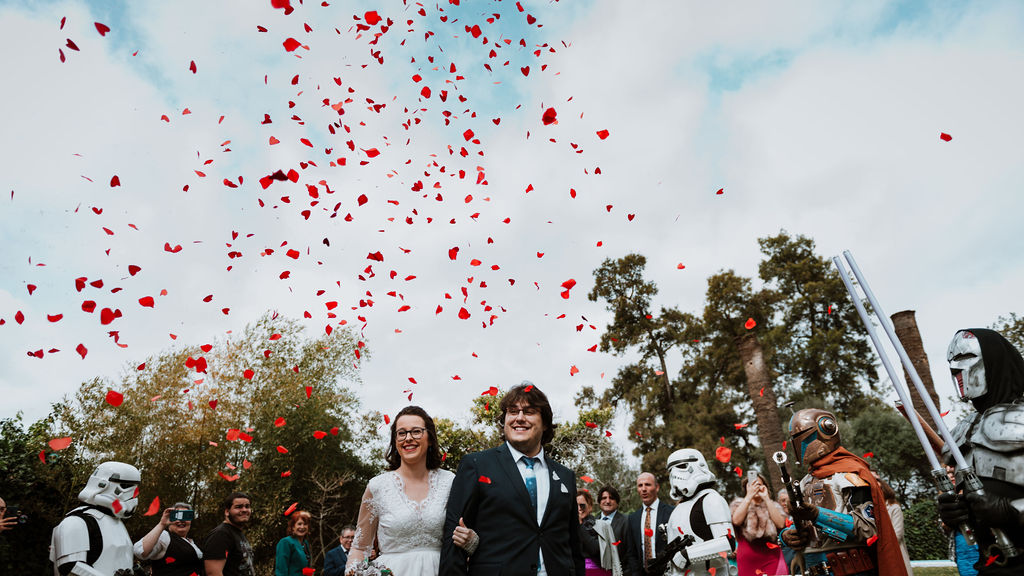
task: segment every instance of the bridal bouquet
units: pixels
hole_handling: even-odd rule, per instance
[[[393,572],[389,568],[369,559],[365,559],[356,564],[351,574],[354,576],[393,576]]]

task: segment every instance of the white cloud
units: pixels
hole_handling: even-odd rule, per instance
[[[374,357],[363,368],[365,404],[391,413],[405,402],[404,389],[433,413],[458,416],[476,393],[528,379],[549,392],[559,414],[571,417],[573,392],[583,383],[605,386],[623,359],[586,352],[609,319],[601,304],[586,301],[592,271],[604,259],[635,251],[648,255],[648,275],[662,289],[656,303],[699,311],[707,276],[725,267],[754,276],[758,259],[756,238],[784,229],[813,237],[826,255],[851,247],[889,311],[915,306],[928,352],[940,369],[946,340],[955,329],[1013,311],[1024,268],[1014,247],[1020,176],[1021,20],[1015,5],[977,5],[955,18],[937,9],[914,19],[881,2],[841,8],[813,3],[627,3],[608,1],[579,6],[562,3],[529,7],[546,27],[532,29],[527,49],[516,44],[526,25],[511,4],[498,23],[483,26],[493,41],[499,28],[514,42],[493,59],[461,29],[485,18],[465,7],[454,25],[416,25],[406,46],[398,46],[409,11],[390,14],[397,22],[381,42],[386,65],[370,60],[369,36],[351,37],[353,7],[304,7],[291,16],[252,3],[132,4],[122,18],[127,29],[119,42],[99,37],[81,3],[57,4],[33,11],[2,6],[0,49],[24,55],[11,63],[3,104],[10,111],[2,142],[14,199],[0,198],[0,273],[0,345],[8,367],[0,381],[5,416],[23,408],[31,419],[92,374],[116,376],[119,368],[178,342],[205,343],[272,308],[295,317],[311,311],[310,331],[319,332],[328,323],[324,301],[338,300],[340,316],[364,331]],[[113,326],[130,348],[117,349],[94,317],[78,311],[85,297],[126,312]],[[276,182],[264,192],[257,178],[313,158],[298,184]],[[82,48],[61,65],[54,52],[69,36]],[[77,276],[105,279],[105,289],[73,290]],[[166,290],[153,310],[140,308],[136,299]],[[559,297],[559,284],[571,277],[579,282],[568,301]],[[42,360],[26,357],[27,347],[63,350]],[[548,105],[558,110],[558,125],[543,126],[539,118]],[[289,36],[310,46],[288,55],[280,43]],[[315,205],[304,185],[329,182]],[[321,104],[351,97],[341,117]],[[330,168],[324,149],[349,160],[345,168]],[[547,41],[557,52],[533,56],[534,40]],[[352,132],[326,133],[330,121],[345,122]],[[475,186],[477,164],[485,168],[488,186]],[[232,190],[220,182],[241,175],[246,185]],[[83,362],[72,351],[79,341],[91,350]],[[479,148],[461,137],[469,127],[483,143]],[[19,308],[30,318],[19,328],[10,319]],[[485,304],[499,317],[485,330]],[[164,253],[163,242],[184,246],[180,254]],[[455,61],[461,81],[440,70]],[[454,317],[462,305],[473,314],[466,322]],[[371,146],[382,154],[359,167]],[[61,323],[46,323],[45,314],[61,311]],[[417,97],[424,83],[433,88],[430,100]],[[139,276],[128,277],[127,264],[143,266]],[[61,14],[69,17],[65,31],[55,30]],[[283,255],[290,247],[302,252],[298,261]],[[371,263],[376,277],[356,278]],[[456,263],[447,258],[452,246],[461,248]],[[383,264],[365,259],[379,249]],[[369,297],[375,306],[350,310]],[[369,111],[367,98],[387,107]],[[445,127],[441,110],[456,118]],[[40,287],[29,297],[26,281]],[[123,186],[108,187],[115,173]]]

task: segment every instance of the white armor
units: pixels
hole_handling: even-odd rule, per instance
[[[78,508],[69,513],[53,531],[50,549],[50,558],[54,566],[54,576],[69,574],[77,576],[112,576],[120,570],[132,570],[134,561],[133,544],[120,518],[131,516],[138,504],[138,485],[141,478],[138,470],[133,466],[118,462],[105,462],[98,466],[79,495],[81,501],[89,505]],[[99,551],[94,550],[89,525],[82,515],[95,519],[100,539]],[[91,551],[96,561],[88,563]]]
[[[60,576],[59,567],[66,564],[75,563],[70,573],[76,576],[111,576],[119,569],[131,569],[134,561],[133,544],[121,520],[94,508],[82,507],[77,509],[96,519],[102,536],[102,552],[97,560],[90,567],[86,562],[90,546],[90,538],[85,520],[76,516],[67,516],[53,531],[50,557],[54,565],[54,576]]]
[[[728,503],[713,487],[715,477],[708,467],[703,455],[695,449],[684,449],[675,451],[668,459],[669,473],[672,497],[682,499],[672,512],[667,527],[669,543],[688,535],[694,537],[694,542],[673,557],[666,573],[673,576],[705,576],[713,573],[722,576],[735,573],[735,568],[730,567],[727,556],[733,549],[731,514]]]
[[[1016,404],[1000,404],[991,408],[981,415],[974,413],[963,420],[953,429],[952,434],[956,443],[961,449],[968,465],[973,467],[978,476],[1000,480],[1019,485],[1024,485],[1024,405]],[[948,464],[953,464],[949,450],[944,447],[943,454]]]

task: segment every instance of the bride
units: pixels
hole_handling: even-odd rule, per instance
[[[452,472],[440,469],[442,458],[438,445],[434,420],[419,406],[408,406],[398,413],[391,426],[391,440],[386,456],[390,470],[371,479],[365,491],[357,522],[357,532],[346,563],[346,576],[369,574],[379,575],[385,567],[395,576],[436,576],[439,570],[441,541],[447,501],[454,476]],[[368,559],[376,541],[381,554],[370,563]]]

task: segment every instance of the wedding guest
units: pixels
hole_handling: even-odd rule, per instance
[[[615,541],[621,544],[625,541],[628,525],[627,515],[618,511],[619,505],[621,500],[619,492],[612,486],[604,486],[599,490],[597,499],[600,510],[599,520],[609,522],[612,526],[615,537]]]
[[[343,576],[348,554],[354,539],[356,528],[354,525],[346,525],[342,529],[339,539],[340,545],[326,552],[323,576]]]
[[[279,541],[276,548],[275,567],[275,576],[303,576],[303,568],[311,568],[311,556],[309,544],[307,538],[310,529],[311,517],[310,513],[305,511],[294,511],[289,518],[286,537]]]
[[[618,546],[614,544],[618,540],[610,522],[597,519],[590,515],[594,508],[594,499],[588,491],[584,490],[576,493],[576,506],[579,511],[580,525],[580,546],[583,550],[584,576],[621,576],[622,568],[619,564]]]
[[[785,516],[785,526],[789,526],[793,524],[793,520],[790,511],[790,497],[786,488],[781,488],[777,494],[776,501],[782,506]],[[792,562],[795,555],[794,551],[788,546],[782,543],[781,548],[785,564],[788,567],[792,566]]]
[[[732,523],[736,529],[737,541],[736,561],[740,576],[751,576],[788,574],[789,570],[784,563],[782,552],[776,541],[779,530],[785,527],[785,514],[781,505],[770,498],[766,480],[762,475],[758,475],[746,484],[746,495],[742,498],[737,498],[729,505],[732,512]]]
[[[204,574],[203,554],[199,546],[188,536],[192,521],[192,507],[189,503],[178,502],[171,508],[165,509],[157,524],[142,538],[134,544],[134,555],[141,560],[149,560],[153,576],[189,576],[193,574]]]
[[[886,502],[886,506],[895,532],[897,536],[908,575],[913,573],[904,536],[904,519],[901,507],[892,488],[875,474],[878,479],[883,494]]]

